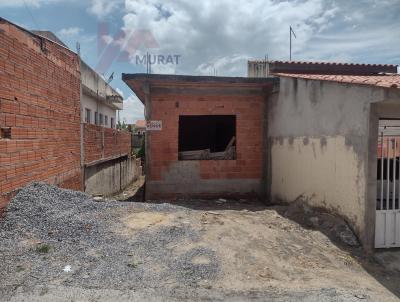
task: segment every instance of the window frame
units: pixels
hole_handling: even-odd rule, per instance
[[[221,114],[215,115],[209,114],[191,115],[183,114],[178,117],[178,161],[203,160],[237,160],[237,114]],[[190,127],[190,129],[183,129],[180,127]],[[209,134],[198,133],[204,131]]]
[[[87,108],[85,108],[85,122],[89,124],[91,123],[91,109]]]

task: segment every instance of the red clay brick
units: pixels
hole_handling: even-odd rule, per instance
[[[216,179],[260,179],[262,175],[262,156],[261,147],[263,143],[263,120],[264,96],[246,96],[224,95],[209,96],[183,95],[158,95],[152,94],[151,120],[163,120],[163,130],[159,132],[149,132],[151,154],[149,159],[150,167],[150,172],[147,176],[149,180],[164,180],[162,175],[167,175],[168,170],[178,161],[178,123],[179,115],[188,115],[231,114],[236,115],[237,141],[237,160],[211,160],[199,161],[199,173],[201,178],[209,180]],[[175,108],[177,100],[179,100],[179,108]],[[165,194],[161,194],[165,199]]]
[[[0,77],[0,127],[11,127],[11,139],[5,141],[0,139],[0,176],[6,177],[7,181],[2,183],[0,189],[0,203],[4,205],[9,198],[17,189],[31,181],[43,180],[53,181],[63,175],[67,175],[71,180],[64,179],[65,187],[80,188],[80,144],[79,140],[80,124],[80,84],[79,61],[77,56],[68,50],[50,42],[46,43],[47,53],[42,52],[39,46],[39,40],[8,23],[9,30],[0,32],[0,64],[1,68]],[[48,76],[50,70],[56,77]],[[3,53],[7,53],[7,60],[4,60]],[[66,62],[61,63],[61,58],[67,58]]]

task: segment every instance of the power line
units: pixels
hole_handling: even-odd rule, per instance
[[[35,25],[37,29],[40,29],[38,24],[31,11],[28,7],[25,0],[23,0],[23,1],[25,8],[32,19],[32,20]]]

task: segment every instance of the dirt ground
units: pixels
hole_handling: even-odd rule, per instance
[[[319,212],[299,204],[290,207],[281,205],[267,207],[255,200],[241,200],[237,201],[220,199],[211,201],[199,200],[185,200],[177,203],[97,202],[108,206],[95,214],[97,221],[107,227],[99,236],[103,236],[100,242],[89,246],[82,240],[74,241],[74,252],[63,252],[61,245],[49,242],[52,247],[40,265],[49,271],[34,269],[36,259],[30,249],[16,251],[16,259],[9,252],[3,254],[0,272],[5,272],[0,290],[0,300],[7,301],[250,301],[400,301],[400,272],[397,267],[365,255],[361,248],[350,242],[351,246],[342,241],[344,221],[327,213]],[[65,271],[64,264],[70,264],[70,270]],[[54,275],[51,270],[59,270]],[[13,263],[6,267],[4,263]]]

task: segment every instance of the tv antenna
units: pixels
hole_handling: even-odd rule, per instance
[[[109,83],[113,80],[114,74],[114,72],[112,72],[112,73],[108,79],[107,82],[107,84],[111,84]]]
[[[291,26],[290,27],[290,54],[289,61],[293,60],[292,59],[292,33],[294,37],[295,38],[297,39],[296,35]]]

